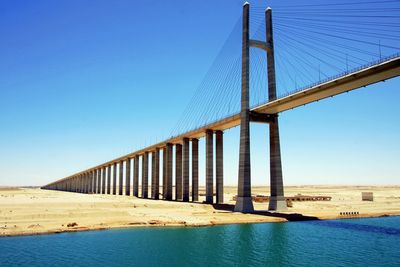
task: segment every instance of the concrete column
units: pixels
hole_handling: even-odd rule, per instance
[[[87,174],[85,173],[82,178],[83,178],[83,192],[81,192],[86,194],[87,192]]]
[[[112,190],[112,194],[115,195],[117,194],[117,163],[114,163],[113,166],[113,179]]]
[[[85,177],[86,181],[86,185],[85,192],[87,194],[89,194],[90,186],[90,172],[88,173],[86,173]]]
[[[142,156],[142,198],[148,198],[148,170],[149,172],[148,165],[148,160],[149,156],[148,152],[144,152],[146,153]]]
[[[93,179],[92,177],[93,181],[92,190],[92,194],[96,194],[97,182],[97,170],[94,170],[93,173]]]
[[[87,174],[85,174],[87,173],[83,174],[82,179],[83,177],[83,192],[81,193],[87,193]]]
[[[182,188],[183,184],[182,177],[182,145],[180,144],[176,144],[175,147],[175,199],[178,200],[182,200]]]
[[[172,144],[168,143],[166,147],[166,171],[166,199],[168,200],[172,200],[172,164],[173,152],[173,148]]]
[[[151,152],[152,156],[152,160],[151,177],[150,176],[151,184],[151,190],[150,188],[151,199],[154,199],[155,182],[155,174],[154,176],[155,169],[154,171],[155,165],[155,151]]]
[[[82,173],[80,176],[80,193],[84,193],[84,176]]]
[[[87,178],[87,194],[90,194],[91,192],[91,188],[92,174],[93,173],[89,172],[87,174],[86,180]]]
[[[159,148],[155,148],[157,149],[153,152],[152,161],[152,198],[158,200],[159,198],[159,178],[160,158],[160,153]]]
[[[269,210],[286,210],[287,206],[286,201],[284,196],[283,179],[281,160],[278,115],[275,116],[269,124],[270,140],[270,191]],[[272,11],[269,7],[265,12],[266,24],[266,34],[268,47],[270,48],[267,54],[267,64],[268,86],[268,94],[269,98],[268,101],[276,100],[277,96],[276,91],[276,83],[274,55],[273,29],[272,20]]]
[[[100,167],[97,171],[97,184],[96,193],[99,194],[101,193],[101,188],[102,184],[101,183],[101,169]]]
[[[123,195],[123,162],[122,160],[119,164],[119,195]]]
[[[224,202],[223,197],[224,192],[223,191],[223,132],[221,131],[216,131],[216,202],[217,204],[221,204]]]
[[[89,174],[89,194],[92,194],[93,192],[93,171],[90,171]]]
[[[213,174],[214,176],[213,167],[213,131],[211,130],[206,130],[206,172],[205,170],[206,176],[206,198],[205,202],[208,203],[213,203]]]
[[[133,186],[133,195],[136,197],[140,196],[139,195],[139,161],[139,157],[137,154],[134,159],[134,169]]]
[[[198,176],[199,178],[198,171],[198,153],[199,155],[198,148],[198,139],[193,139],[191,140],[192,146],[192,201],[198,201],[199,199],[199,195]]]
[[[126,161],[125,176],[125,195],[129,196],[130,194],[130,186],[131,176],[131,159],[128,158]]]
[[[163,149],[163,178],[162,176],[163,181],[163,185],[162,189],[163,199],[166,199],[166,194],[167,188],[166,184],[167,162],[167,150],[165,146]]]
[[[90,192],[90,186],[91,174],[89,171],[86,175],[86,194],[89,194]]]
[[[254,211],[251,194],[250,149],[250,123],[249,100],[249,5],[247,1],[243,7],[243,24],[242,47],[242,72],[241,105],[240,120],[241,118],[240,127],[240,141],[239,162],[238,185],[238,191],[237,198],[234,210],[238,212],[252,212]]]
[[[182,200],[186,202],[190,201],[189,200],[189,140],[188,138],[184,138],[183,141],[183,145],[182,152],[183,156],[182,163],[182,170],[183,188],[183,193]]]
[[[109,165],[107,168],[107,194],[111,194],[111,171],[112,165]]]
[[[284,196],[283,179],[281,162],[280,143],[279,135],[278,116],[269,124],[270,134],[270,191],[269,210],[286,210],[287,206],[286,201]]]
[[[102,170],[101,174],[102,184],[101,192],[102,194],[106,194],[106,167],[103,167]]]
[[[87,194],[91,193],[91,180],[92,176],[91,172],[88,172],[87,175],[87,179],[86,177],[87,181]]]
[[[80,174],[79,177],[79,193],[83,193],[84,185],[83,174]]]
[[[95,193],[95,188],[97,180],[96,172],[94,169],[91,173],[91,192],[92,194]]]

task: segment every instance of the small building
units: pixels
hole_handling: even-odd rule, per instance
[[[362,192],[362,201],[373,201],[373,192]]]

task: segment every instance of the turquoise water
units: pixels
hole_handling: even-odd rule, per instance
[[[144,266],[323,266],[400,266],[400,217],[386,217],[386,218],[299,222],[234,225],[194,228],[149,228],[97,231],[36,236],[0,238],[0,266]]]

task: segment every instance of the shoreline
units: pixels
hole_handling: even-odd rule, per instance
[[[321,218],[302,220],[294,220],[290,221],[286,220],[276,221],[251,221],[245,222],[213,223],[200,225],[192,224],[181,224],[177,223],[165,224],[143,224],[127,225],[104,227],[93,228],[81,227],[66,229],[52,230],[40,232],[26,233],[16,233],[5,235],[0,235],[0,240],[1,238],[14,237],[35,236],[42,235],[48,235],[68,233],[75,233],[93,231],[102,231],[122,229],[135,229],[139,228],[143,229],[158,228],[185,228],[190,227],[194,228],[205,227],[210,227],[224,225],[247,224],[277,223],[284,223],[304,221],[340,220],[349,219],[365,219],[376,218],[395,217],[400,216],[400,212],[399,214],[385,214],[365,215],[354,217],[348,217],[326,218]]]
[[[321,195],[333,197],[331,201],[293,201],[293,206],[284,212],[267,212],[268,202],[254,202],[255,212],[250,214],[233,212],[234,200],[237,188],[231,187],[224,188],[224,194],[225,204],[217,205],[203,204],[199,202],[188,202],[156,200],[114,195],[84,194],[36,189],[32,188],[24,188],[0,190],[0,237],[6,237],[94,231],[125,228],[174,227],[204,227],[218,225],[260,223],[314,220],[326,220],[368,218],[395,216],[400,216],[400,186],[345,186],[341,187],[333,186],[289,186],[285,188],[287,196],[302,195]],[[361,192],[368,191],[374,191],[374,201],[361,201]],[[253,187],[254,194],[266,194],[268,187]],[[344,213],[359,213],[356,215],[340,215]]]

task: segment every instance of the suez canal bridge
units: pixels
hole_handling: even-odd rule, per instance
[[[251,194],[250,151],[250,122],[269,123],[270,169],[270,191],[269,210],[286,210],[286,204],[283,183],[278,118],[279,113],[346,92],[395,77],[400,75],[400,55],[396,54],[364,66],[277,99],[275,69],[274,43],[272,27],[272,11],[270,7],[265,10],[265,19],[266,41],[250,40],[249,27],[249,13],[250,5],[246,2],[243,7],[242,36],[241,105],[240,112],[166,140],[56,181],[42,187],[42,189],[57,190],[90,194],[114,194],[125,195],[131,195],[131,186],[133,190],[133,196],[139,197],[139,163],[141,157],[141,192],[140,197],[145,198],[160,199],[160,192],[163,200],[191,201],[195,202],[199,201],[199,165],[198,146],[199,138],[205,137],[205,172],[206,190],[205,203],[223,203],[223,131],[240,125],[240,141],[238,183],[238,189],[235,208],[236,212],[250,212],[254,211]],[[252,108],[249,106],[250,47],[262,49],[266,52],[268,85],[268,102]],[[215,163],[216,197],[214,202],[214,144],[215,146]],[[175,177],[173,177],[173,158],[175,158]],[[149,175],[151,179],[151,191],[149,195]],[[149,157],[151,153],[151,170],[149,170]],[[162,187],[160,183],[161,167],[162,169]],[[173,182],[175,178],[175,192],[173,195]],[[118,188],[117,192],[117,171],[118,167]]]

